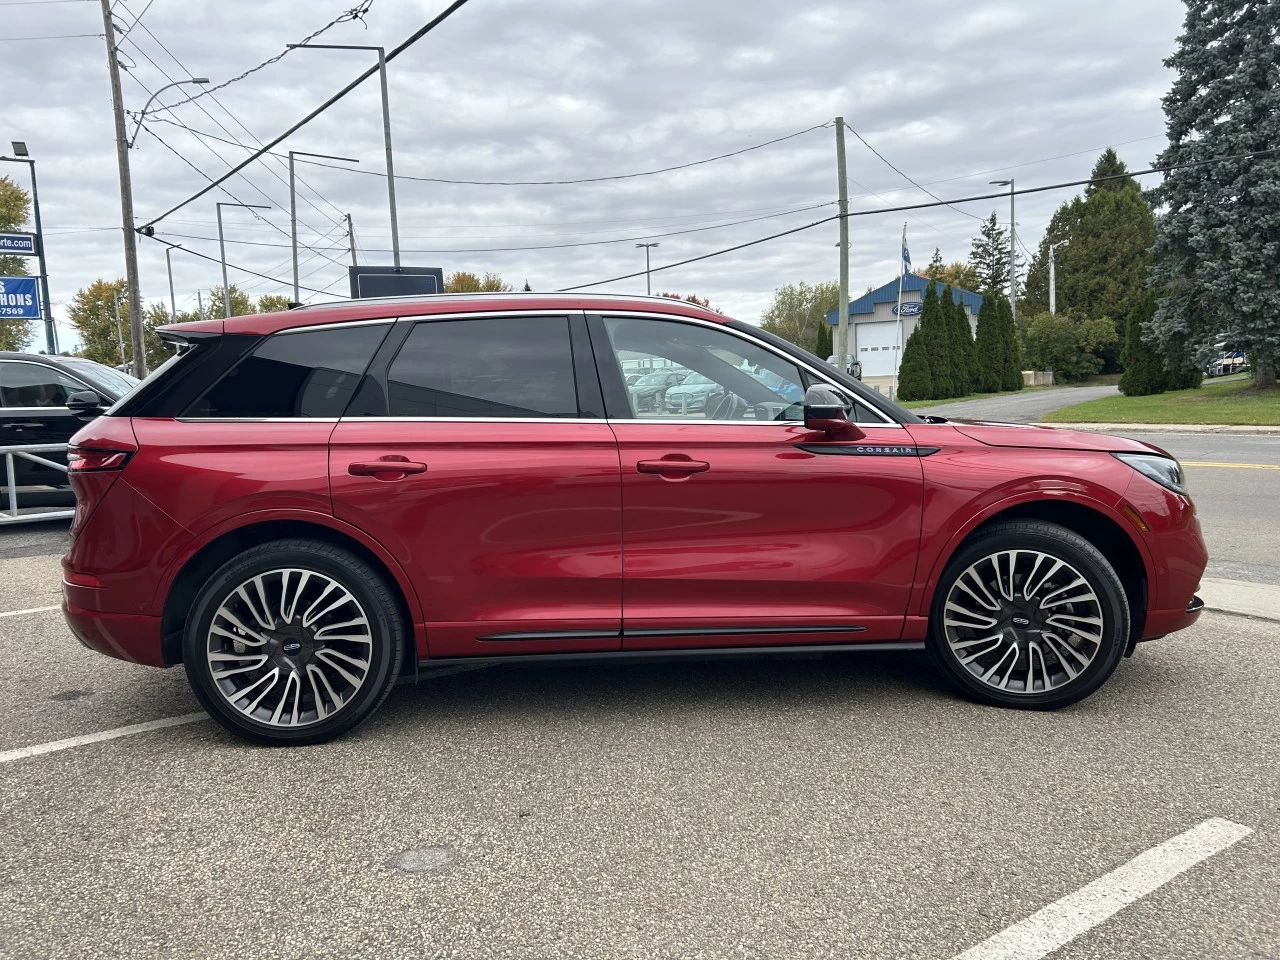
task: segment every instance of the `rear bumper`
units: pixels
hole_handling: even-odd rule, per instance
[[[102,612],[77,605],[72,594],[77,591],[86,589],[64,584],[63,612],[71,631],[85,647],[122,660],[145,665],[161,667],[167,666],[162,651],[160,618],[141,615]]]

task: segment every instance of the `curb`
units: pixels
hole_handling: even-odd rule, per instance
[[[1034,426],[1094,432],[1123,434],[1130,433],[1164,433],[1273,435],[1280,435],[1280,426],[1258,425],[1186,424],[1107,423],[1035,422]]]
[[[1199,593],[1205,603],[1205,609],[1280,622],[1280,586],[1227,579],[1202,577]]]

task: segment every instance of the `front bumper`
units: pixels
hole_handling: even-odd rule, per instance
[[[1198,620],[1204,608],[1204,601],[1198,595],[1194,595],[1184,609],[1166,610],[1148,610],[1143,640],[1152,640],[1161,638],[1166,635],[1189,627]]]

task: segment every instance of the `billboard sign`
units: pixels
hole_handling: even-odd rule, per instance
[[[349,274],[351,297],[355,299],[388,297],[434,295],[444,293],[444,277],[442,268],[378,266],[349,266]]]
[[[922,312],[923,304],[920,302],[904,302],[900,306],[895,305],[892,311],[897,316],[904,317],[919,316]]]
[[[36,256],[38,252],[35,235],[26,233],[8,233],[0,232],[0,255],[13,255]]]
[[[0,277],[0,319],[40,319],[41,311],[37,288],[37,277]]]

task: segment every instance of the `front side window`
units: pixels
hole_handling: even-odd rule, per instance
[[[797,421],[803,419],[804,380],[798,366],[742,338],[717,329],[676,321],[635,318],[605,318],[604,323],[619,365],[639,362],[690,371],[685,375],[672,379],[657,402],[649,393],[634,386],[627,391],[633,418],[763,421]]]
[[[187,410],[186,417],[273,419],[284,418],[336,418],[342,416],[374,354],[389,329],[390,323],[282,332],[267,338]]]
[[[67,361],[68,366],[84,374],[95,381],[104,385],[116,396],[122,396],[130,391],[140,382],[137,378],[93,361],[76,359]]]
[[[2,362],[0,366],[0,405],[10,408],[50,408],[65,407],[68,399],[72,394],[90,389],[86,385],[50,367],[35,363],[17,362]]]
[[[500,419],[507,418],[574,418],[579,417],[568,318],[532,316],[425,321],[416,325],[388,370],[388,414],[399,417]]]

